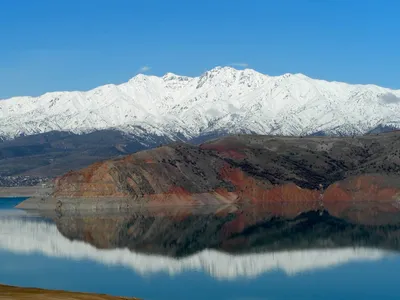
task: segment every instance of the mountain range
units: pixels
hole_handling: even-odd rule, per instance
[[[279,135],[351,135],[382,132],[400,128],[400,92],[373,85],[355,85],[313,79],[301,74],[285,74],[281,76],[268,76],[249,69],[239,70],[229,67],[217,67],[197,77],[181,76],[169,73],[161,77],[139,74],[127,82],[119,85],[105,85],[86,92],[57,92],[47,93],[39,97],[16,97],[0,101],[0,176],[28,176],[51,177],[61,175],[69,170],[84,167],[96,161],[130,153],[178,140],[197,144],[213,138],[235,133],[249,133]]]
[[[227,133],[243,133],[289,135],[303,135],[322,134],[345,135],[364,134],[378,128],[400,128],[400,90],[393,90],[373,85],[357,85],[313,79],[301,74],[286,74],[279,76],[268,76],[251,69],[238,70],[230,67],[217,67],[197,77],[189,77],[168,73],[161,77],[139,74],[127,82],[119,85],[108,84],[88,91],[56,92],[47,93],[39,97],[16,97],[0,101],[0,138],[6,139],[55,131],[64,131],[79,134],[102,130],[119,130],[144,139],[143,145],[148,135],[173,139],[189,140],[205,136],[212,136]]]

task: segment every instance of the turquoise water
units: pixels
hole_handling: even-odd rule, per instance
[[[281,299],[399,299],[397,284],[400,273],[400,257],[398,253],[398,241],[394,234],[400,227],[395,216],[391,216],[394,223],[387,225],[370,226],[349,224],[347,219],[339,219],[326,214],[308,214],[294,221],[272,218],[256,222],[229,240],[225,238],[235,216],[227,215],[226,219],[213,215],[166,217],[159,214],[137,214],[130,216],[109,215],[99,216],[55,216],[52,221],[36,218],[12,208],[23,199],[0,199],[0,254],[0,282],[12,285],[102,293],[126,296],[135,296],[150,300],[167,299],[230,299],[238,300]]]
[[[1,198],[0,196],[0,209],[12,209],[18,204],[24,200],[28,198],[24,197],[19,197]]]

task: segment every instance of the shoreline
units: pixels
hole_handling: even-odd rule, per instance
[[[2,197],[6,198],[11,197],[15,198],[18,197],[32,197],[40,194],[42,195],[51,191],[51,189],[49,188],[43,188],[40,186],[22,186],[18,187],[0,187],[0,197]]]
[[[46,289],[18,287],[14,286],[4,285],[0,284],[0,300],[18,300],[23,299],[42,300],[50,300],[54,299],[63,300],[138,300],[141,298],[112,296],[104,294],[85,293],[77,292],[71,292],[59,290],[50,290]]]

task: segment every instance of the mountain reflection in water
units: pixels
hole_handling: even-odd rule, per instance
[[[252,207],[244,209],[229,207],[212,210],[187,208],[178,208],[170,210],[163,208],[156,208],[123,214],[111,213],[94,214],[87,212],[78,212],[48,217],[53,221],[11,217],[0,219],[0,249],[21,253],[40,253],[48,256],[75,259],[86,259],[107,265],[122,265],[142,274],[158,272],[178,273],[188,270],[198,270],[219,278],[253,277],[268,271],[279,269],[289,274],[333,266],[359,260],[375,260],[392,255],[399,250],[400,230],[400,219],[399,208],[393,203],[368,203],[360,205],[332,205],[331,210],[307,210],[307,207],[288,205],[272,205],[265,207]]]
[[[353,298],[360,294],[380,296],[383,281],[386,285],[386,299],[397,299],[391,288],[395,270],[400,262],[400,209],[396,203],[336,203],[319,210],[319,204],[301,203],[281,204],[258,207],[208,207],[150,208],[127,212],[108,211],[94,212],[87,211],[65,212],[61,214],[42,212],[4,211],[0,216],[0,282],[7,284],[141,297],[145,299],[165,299],[165,293],[173,295],[174,299],[203,299],[208,297],[207,290],[215,294],[211,299],[233,299],[232,295],[261,299],[269,299],[266,295],[274,295],[273,299],[295,299],[299,291],[307,299],[335,299],[343,295]],[[347,286],[346,294],[337,294],[331,282],[345,286],[356,280],[351,273],[363,268],[358,280],[364,284],[379,277],[380,282],[362,289],[358,285]],[[306,286],[317,279],[322,286],[313,290],[312,295]],[[305,282],[305,287],[296,282]]]

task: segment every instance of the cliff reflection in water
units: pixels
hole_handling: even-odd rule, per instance
[[[111,212],[99,214],[79,212],[48,216],[51,221],[26,218],[9,217],[0,219],[0,249],[18,253],[40,253],[46,256],[90,260],[107,265],[121,265],[132,269],[141,274],[160,272],[174,274],[189,270],[202,271],[220,279],[235,278],[242,276],[253,277],[272,270],[281,270],[288,274],[329,267],[354,261],[375,260],[394,255],[400,250],[400,210],[396,203],[332,204],[323,210],[318,210],[317,205],[292,203],[286,205],[280,204],[242,209],[231,207],[211,209],[178,208],[174,209],[156,208],[132,212],[124,214]]]

